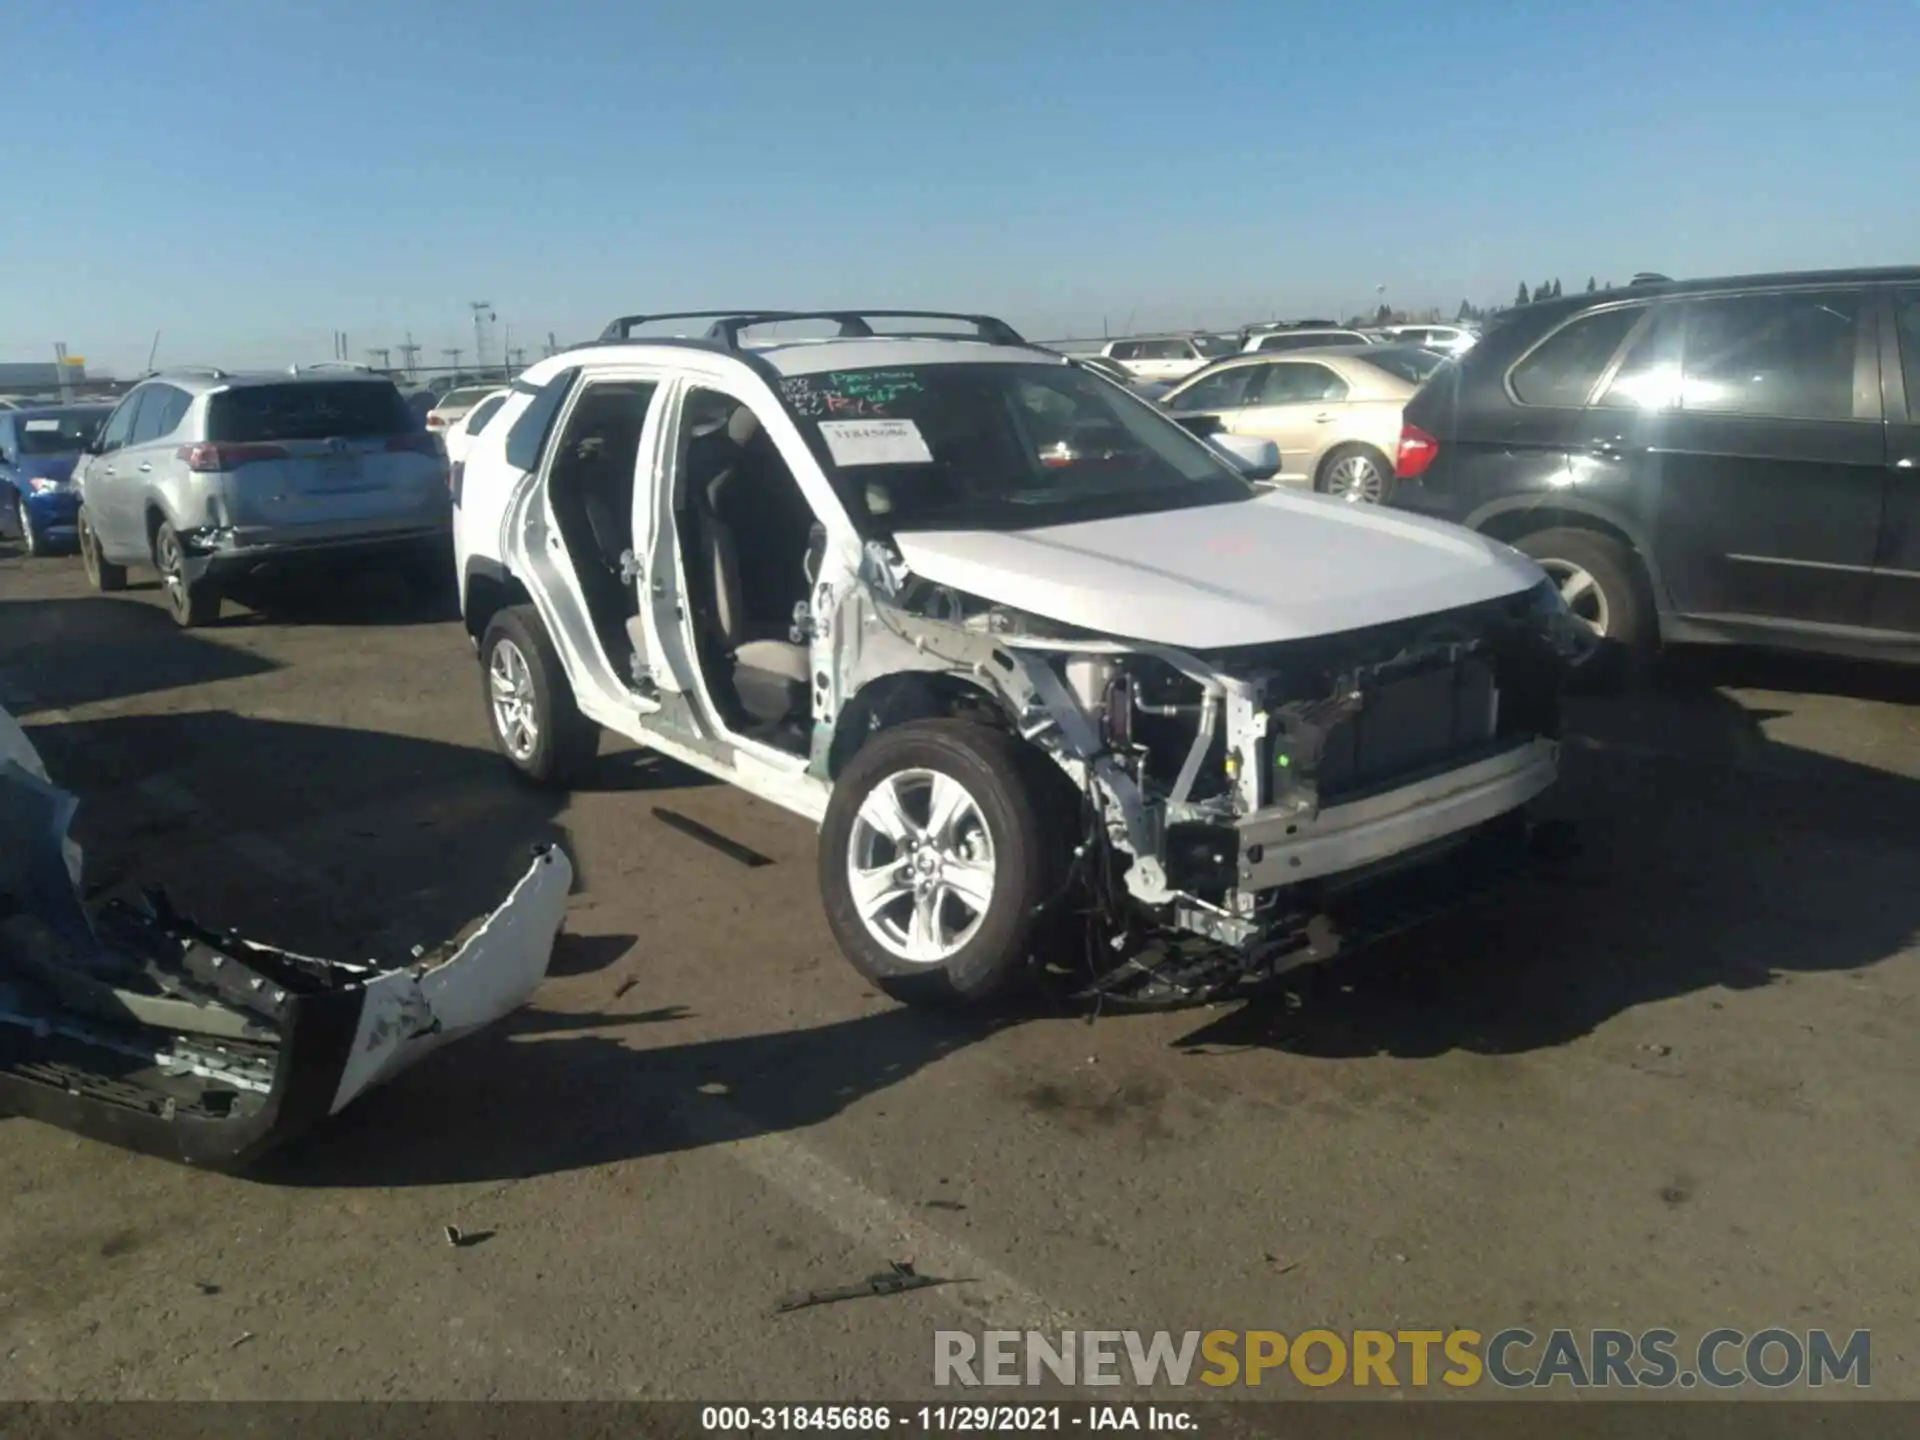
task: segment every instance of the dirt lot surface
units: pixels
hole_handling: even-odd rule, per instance
[[[1506,904],[1303,977],[1290,999],[1142,1017],[1040,1015],[983,1026],[906,1011],[870,992],[832,946],[816,900],[812,830],[770,807],[608,740],[592,788],[561,798],[518,786],[488,747],[475,660],[457,621],[422,615],[377,588],[187,634],[169,624],[152,589],[92,596],[76,562],[0,556],[0,697],[29,728],[56,779],[78,793],[90,878],[165,884],[188,911],[293,948],[351,958],[435,942],[492,905],[542,835],[564,834],[582,875],[549,981],[527,1012],[422,1064],[253,1179],[223,1178],[121,1153],[23,1119],[0,1122],[0,1397],[896,1398],[929,1394],[936,1327],[1303,1328],[1872,1328],[1874,1392],[1920,1397],[1920,1248],[1912,1224],[1920,1107],[1920,685],[1899,673],[1732,655],[1689,660],[1652,697],[1581,704],[1555,809],[1580,821],[1587,848],[1563,876],[1513,891]],[[966,1283],[776,1315],[781,1294],[855,1281],[900,1260]],[[663,804],[767,853],[775,864],[747,869],[656,820]],[[448,1224],[484,1240],[450,1247]]]

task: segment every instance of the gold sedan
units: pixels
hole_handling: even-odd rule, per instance
[[[1281,469],[1276,482],[1306,487],[1358,503],[1380,503],[1391,488],[1404,404],[1446,357],[1414,346],[1374,345],[1246,355],[1216,363],[1181,382],[1159,398],[1159,404],[1178,418],[1215,415],[1229,433],[1273,440],[1281,453]]]

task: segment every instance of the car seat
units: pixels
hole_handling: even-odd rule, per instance
[[[751,442],[759,432],[758,418],[743,404],[730,415],[725,431],[732,452],[711,479],[695,487],[693,498],[702,550],[701,560],[711,582],[706,618],[714,650],[731,668],[731,679],[743,709],[753,721],[772,724],[806,712],[808,705],[809,654],[806,645],[793,641],[785,623],[749,615],[735,528],[727,517],[733,504],[744,490]]]

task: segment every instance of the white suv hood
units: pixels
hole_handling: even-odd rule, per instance
[[[1534,562],[1508,546],[1447,523],[1309,494],[1269,492],[1252,501],[1024,530],[900,532],[895,540],[909,569],[927,580],[1058,622],[1123,638],[1197,650],[1270,643],[1338,633],[1463,606],[1526,590],[1545,578]]]

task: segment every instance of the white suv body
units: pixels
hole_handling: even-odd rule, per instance
[[[1549,787],[1557,774],[1558,680],[1586,634],[1530,559],[1470,531],[1311,496],[1260,491],[1157,409],[984,317],[922,317],[976,322],[978,338],[874,333],[875,312],[831,312],[839,337],[749,345],[740,332],[770,317],[722,317],[703,340],[630,339],[645,316],[615,322],[607,338],[531,366],[468,453],[454,505],[462,610],[480,656],[490,729],[508,761],[535,779],[565,783],[588,772],[601,726],[823,825],[819,883],[835,938],[862,973],[903,998],[987,998],[1027,974],[1063,922],[1114,936],[1183,933],[1211,938],[1236,977],[1320,957],[1334,897],[1396,865],[1466,849]]]
[[[1138,380],[1170,383],[1183,378],[1206,365],[1235,351],[1232,341],[1209,335],[1178,335],[1137,337],[1108,342],[1098,354],[1123,366]]]
[[[1451,356],[1463,354],[1476,342],[1477,334],[1464,326],[1437,324],[1401,324],[1380,327],[1378,333],[1395,342],[1415,345]]]

